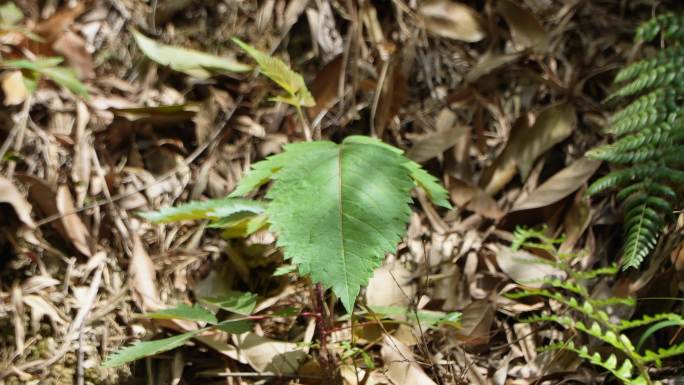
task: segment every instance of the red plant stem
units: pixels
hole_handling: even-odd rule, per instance
[[[326,316],[325,315],[325,306],[323,289],[320,283],[315,285],[314,294],[316,328],[320,345],[319,352],[319,361],[322,370],[331,381],[334,378],[332,362],[332,358],[328,349],[328,340],[331,330]]]

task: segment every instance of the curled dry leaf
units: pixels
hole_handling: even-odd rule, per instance
[[[477,42],[483,39],[486,35],[479,14],[471,8],[461,3],[449,0],[436,0],[426,2],[421,5],[418,10],[419,14],[423,17],[426,27],[429,31],[443,37],[468,42]]]
[[[381,350],[381,354],[386,370],[386,376],[391,380],[394,385],[437,385],[424,371],[416,361],[413,353],[410,348],[397,339],[385,334]]]
[[[537,208],[545,207],[557,202],[571,194],[582,186],[597,170],[602,162],[584,158],[580,158],[567,167],[555,174],[521,201],[516,202],[511,212]]]
[[[501,190],[513,177],[518,169],[523,180],[526,179],[536,159],[552,147],[567,138],[572,132],[576,125],[576,113],[573,105],[566,103],[562,103],[547,107],[539,113],[532,127],[522,126],[514,129],[503,151],[491,167],[484,172],[480,184],[491,196]]]
[[[535,15],[515,2],[508,0],[499,0],[497,3],[497,10],[506,21],[511,30],[512,37],[516,46],[523,49],[530,48],[538,51],[542,51],[546,49],[548,45],[548,35],[544,28]]]
[[[31,206],[28,202],[11,181],[1,176],[0,177],[0,203],[7,203],[12,207],[18,217],[23,223],[32,228],[36,226],[35,225],[31,217]]]

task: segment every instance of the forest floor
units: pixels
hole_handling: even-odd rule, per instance
[[[612,108],[604,104],[617,69],[655,48],[636,49],[633,29],[655,14],[676,8],[679,2],[550,0],[496,1],[247,0],[101,1],[16,0],[0,12],[1,88],[0,163],[0,384],[191,384],[324,383],[331,369],[343,384],[617,384],[604,371],[564,352],[537,352],[556,331],[519,322],[522,315],[541,310],[557,311],[541,298],[518,302],[506,296],[525,280],[539,278],[541,272],[510,257],[516,227],[542,228],[549,237],[562,238],[556,253],[572,256],[572,267],[579,270],[616,264],[622,239],[620,213],[609,193],[590,199],[585,194],[587,185],[610,166],[583,158],[585,151],[609,139],[602,132]],[[136,213],[229,194],[252,164],[309,135],[337,142],[351,134],[372,135],[402,149],[446,186],[454,209],[438,208],[417,191],[407,234],[359,298],[353,326],[340,304],[329,303],[330,334],[321,348],[311,281],[294,273],[272,276],[284,263],[273,234],[264,230],[245,239],[232,239],[200,221],[158,225],[142,220]],[[198,322],[145,318],[142,314],[234,290],[258,295],[253,327],[243,335],[214,330],[176,349],[115,368],[102,368],[105,358],[130,343],[197,330]],[[236,37],[285,61],[305,79],[318,104],[304,110],[311,132],[306,132],[293,107],[268,100],[279,91],[271,81],[253,74],[184,64],[184,55],[165,56],[168,66],[158,64],[142,52],[133,37],[134,29],[155,41],[252,63],[230,39]],[[646,267],[599,280],[591,289],[596,297],[678,298],[681,263],[665,248],[655,253]],[[379,321],[362,313],[368,305],[462,314],[459,323],[424,327],[409,322]],[[56,83],[49,70],[5,65],[7,60],[63,56],[63,65],[76,71]],[[681,312],[681,301],[641,301],[633,313]],[[30,89],[21,78],[31,72],[45,75]],[[677,360],[665,364],[675,373],[682,364]],[[549,259],[557,256],[537,250],[535,254]]]

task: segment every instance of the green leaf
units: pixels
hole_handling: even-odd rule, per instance
[[[450,325],[451,326],[459,326],[460,319],[462,314],[458,312],[452,312],[448,313],[437,311],[420,310],[414,311],[405,307],[395,306],[372,306],[371,308],[372,312],[382,316],[395,319],[398,317],[404,317],[414,324],[419,324],[424,328],[432,328],[436,326]]]
[[[261,73],[273,81],[286,91],[290,95],[276,97],[276,100],[296,106],[311,107],[315,105],[315,100],[307,88],[302,76],[294,71],[286,64],[281,60],[258,50],[237,38],[231,40],[236,44],[257,62]]]
[[[386,253],[394,251],[403,234],[410,215],[410,190],[413,184],[407,169],[403,165],[405,158],[393,152],[372,145],[344,142],[340,145],[325,141],[287,145],[284,152],[269,159],[265,163],[284,164],[283,168],[273,175],[274,183],[266,196],[272,200],[267,211],[272,229],[278,233],[278,245],[284,248],[285,257],[297,265],[300,273],[311,276],[313,280],[333,289],[347,310],[351,311],[361,286],[367,283],[374,269],[380,266]]]
[[[48,78],[59,85],[66,88],[75,94],[87,98],[89,97],[86,86],[78,79],[76,72],[72,68],[59,66],[63,59],[58,57],[51,57],[49,58],[41,58],[34,61],[26,60],[13,60],[0,62],[0,67],[16,69],[21,69],[35,72]]]
[[[427,193],[432,202],[436,205],[450,209],[453,207],[448,200],[448,193],[436,178],[423,169],[421,165],[416,162],[406,159],[404,165],[410,172],[411,176],[417,185]],[[365,136],[355,135],[346,138],[344,142],[376,145],[384,148],[397,154],[403,154],[403,151],[400,149],[385,143],[375,138]]]
[[[642,346],[648,338],[656,332],[664,328],[675,326],[680,326],[684,325],[684,320],[680,319],[672,319],[670,320],[664,320],[654,324],[649,327],[642,335],[637,343],[636,350],[641,351]]]
[[[234,215],[240,213],[260,214],[264,212],[265,205],[260,202],[250,200],[225,198],[220,199],[201,201],[194,201],[174,207],[164,208],[158,211],[152,212],[140,212],[138,215],[152,222],[159,223],[167,223],[176,221],[206,219],[219,220],[226,218],[230,218]]]
[[[201,300],[206,303],[210,304],[231,312],[243,315],[250,315],[256,306],[257,295],[252,293],[244,292],[232,291],[227,294],[219,297],[202,298]]]
[[[189,340],[195,336],[199,331],[192,331],[164,339],[149,341],[139,342],[131,346],[124,348],[109,356],[106,361],[102,364],[102,367],[109,368],[120,366],[126,363],[174,349],[175,348],[183,345]]]
[[[196,304],[192,306],[184,304],[178,304],[176,307],[157,311],[152,313],[146,313],[145,317],[152,319],[178,319],[205,322],[211,324],[217,324],[218,321],[214,314],[202,307]]]
[[[152,60],[162,65],[168,66],[172,69],[202,79],[209,78],[212,74],[217,72],[238,73],[250,71],[251,67],[232,58],[226,57],[221,57],[190,49],[163,44],[148,38],[136,30],[132,29],[131,31],[138,46],[145,55]]]
[[[253,326],[252,322],[248,320],[227,320],[219,323],[216,327],[217,328],[228,333],[235,334],[240,334],[251,331]]]
[[[275,271],[274,270],[273,276],[282,276],[288,274],[297,270],[297,267],[293,265],[286,265],[278,267]]]

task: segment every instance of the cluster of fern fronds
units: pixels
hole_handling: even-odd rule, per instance
[[[545,312],[521,320],[527,323],[553,323],[569,331],[567,339],[554,342],[544,347],[542,351],[570,350],[588,362],[603,368],[627,385],[656,385],[660,383],[651,379],[648,368],[653,365],[660,366],[662,360],[684,354],[684,343],[677,344],[660,349],[643,351],[642,345],[655,331],[668,327],[684,325],[684,319],[681,315],[673,313],[664,313],[645,316],[639,319],[631,320],[618,319],[615,314],[609,315],[607,308],[619,306],[635,306],[635,300],[631,298],[612,297],[597,299],[590,294],[589,285],[597,278],[615,276],[620,269],[617,265],[581,272],[575,271],[566,260],[555,262],[539,259],[537,263],[549,264],[563,271],[567,277],[563,279],[556,277],[547,277],[534,282],[535,286],[543,285],[539,288],[526,288],[506,294],[510,299],[519,299],[533,297],[544,297],[562,309],[553,313]],[[555,250],[555,240],[547,237],[541,231],[527,230],[516,231],[516,239],[512,248],[519,247],[543,248],[548,251]],[[635,346],[625,333],[644,327],[648,327]],[[606,345],[613,348],[615,352],[607,355],[598,352]],[[591,343],[590,338],[599,344]]]
[[[636,42],[641,43],[650,41],[661,35],[669,46],[660,50],[656,55],[636,62],[619,71],[615,79],[618,89],[610,96],[608,100],[630,100],[629,104],[613,115],[607,131],[618,138],[614,143],[592,149],[587,154],[589,158],[604,160],[623,166],[593,183],[587,193],[593,195],[608,189],[620,188],[617,198],[621,201],[624,212],[625,239],[622,260],[623,268],[638,267],[644,259],[655,247],[665,226],[671,221],[677,196],[676,185],[684,185],[684,172],[679,169],[684,160],[684,47],[684,17],[666,13],[648,21],[636,30]]]

